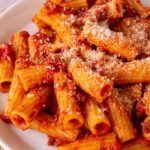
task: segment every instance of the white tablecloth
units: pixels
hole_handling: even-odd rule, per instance
[[[18,0],[0,0],[0,13],[1,13],[11,5]]]

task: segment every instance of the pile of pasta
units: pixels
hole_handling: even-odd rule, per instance
[[[13,123],[14,125],[23,130],[32,129],[42,132],[49,135],[49,145],[57,145],[59,150],[122,150],[150,150],[150,144],[150,67],[150,8],[146,7],[138,0],[77,0],[47,0],[37,14],[33,17],[33,21],[37,26],[39,31],[33,35],[29,35],[28,31],[21,31],[14,33],[10,43],[1,44],[0,49],[0,88],[1,92],[9,92],[8,97],[4,111],[0,116],[4,121]]]

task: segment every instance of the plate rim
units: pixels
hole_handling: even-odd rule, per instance
[[[18,0],[4,10],[1,14],[0,12],[0,19],[2,19],[6,14],[7,16],[7,12],[8,14],[10,10],[11,12],[12,8],[13,10],[15,6],[16,8],[17,4],[18,6],[20,2],[21,3],[25,0]]]

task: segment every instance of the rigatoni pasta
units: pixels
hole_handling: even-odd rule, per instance
[[[48,135],[56,138],[66,142],[71,142],[72,140],[72,142],[76,140],[79,133],[79,130],[64,130],[62,126],[57,123],[55,118],[53,118],[55,117],[47,114],[48,113],[40,112],[36,118],[31,122],[31,126],[30,127],[35,130],[45,133]]]
[[[113,83],[108,79],[104,76],[101,76],[96,73],[95,73],[91,70],[90,69],[81,58],[75,58],[77,59],[72,59],[69,65],[69,70],[73,77],[73,78],[78,85],[85,91],[89,94],[97,99],[97,101],[101,102],[107,97],[111,94],[112,86]]]
[[[18,61],[19,62],[16,62],[17,65],[14,71],[14,73],[13,77],[12,82],[8,96],[8,99],[5,107],[4,114],[6,117],[10,119],[11,113],[20,103],[24,97],[26,92],[25,91],[23,87],[22,83],[18,75],[18,70],[25,67],[25,64],[22,63]]]
[[[24,89],[21,81],[18,74],[18,71],[27,67],[31,65],[31,63],[29,59],[28,60],[27,52],[28,52],[26,48],[29,46],[24,46],[26,47],[25,49],[21,47],[24,45],[21,41],[21,43],[17,44],[19,43],[15,44],[15,46],[18,58],[15,63],[15,67],[13,76],[12,81],[9,92],[8,97],[8,98],[5,108],[4,112],[5,118],[6,116],[9,120],[10,119],[11,113],[21,102],[24,97],[26,93],[26,91]],[[22,32],[20,33],[16,33],[17,37],[19,36],[20,37],[21,35],[21,38],[23,41],[28,39],[24,39],[24,35],[22,38]],[[26,32],[25,34],[27,34]]]
[[[13,35],[11,40],[12,42],[15,53],[16,58],[20,57],[18,56],[21,55],[23,56],[24,54],[23,53],[27,54],[28,50],[28,43],[29,33],[25,31],[23,31],[19,32],[14,33],[14,35]]]
[[[40,20],[37,16],[36,14],[32,19],[32,20],[36,25],[38,28],[39,29],[45,28],[49,26],[48,25]]]
[[[126,4],[128,8],[129,7],[130,10],[131,8],[131,11],[138,13],[141,17],[142,18],[146,18],[150,15],[150,11],[149,8],[145,7],[141,2],[142,1],[132,0],[124,0],[125,6]]]
[[[120,148],[120,147],[116,140],[115,135],[116,134],[111,133],[113,134],[104,135],[106,136],[96,137],[91,137],[90,139],[90,137],[86,139],[80,140],[76,142],[63,146],[58,147],[58,150],[75,150],[73,149],[83,150],[87,149],[91,150],[106,149],[114,149],[119,150]]]
[[[8,100],[5,107],[4,114],[7,118],[10,118],[11,114],[11,113],[20,103],[24,97],[25,93],[26,93],[24,89],[23,88],[21,81],[16,72],[15,73],[12,80],[12,84],[9,92],[8,99]]]
[[[67,76],[68,75],[63,72],[59,72],[54,75],[54,87],[55,93],[57,100],[60,113],[59,120],[61,122],[62,122],[64,128],[67,129],[77,129],[82,127],[84,121],[82,115],[79,104],[76,100],[74,96],[75,95],[77,91],[76,90],[75,83],[68,78]]]
[[[149,67],[150,63],[150,59],[148,58],[144,58],[146,59],[136,60],[135,60],[131,62],[123,63],[114,69],[113,75],[112,75],[114,79],[115,84],[124,84],[133,83],[148,82],[150,80],[149,76],[150,78],[150,71]]]
[[[0,44],[0,73],[1,71],[0,76],[0,91],[4,92],[8,92],[9,91],[12,80],[13,75],[14,71],[14,59],[15,61],[14,51],[11,45],[6,44],[2,44],[1,46]]]
[[[31,90],[27,93],[23,99],[21,104],[19,104],[17,108],[12,111],[11,116],[11,120],[15,125],[23,130],[29,128],[31,123],[35,118],[42,108],[43,106],[49,98],[51,93],[51,87],[49,86],[42,86]]]
[[[64,2],[60,3],[59,5],[63,7],[76,9],[83,8],[88,8],[88,0],[70,0],[72,1]]]
[[[122,150],[149,150],[150,148],[150,143],[143,138],[139,138],[132,140],[129,142],[124,144],[122,148]]]
[[[143,123],[142,125],[142,129],[143,135],[147,140],[150,140],[150,116],[146,117],[146,118]]]
[[[110,52],[110,53],[114,53],[122,56],[128,59],[129,60],[131,60],[135,59],[138,54],[140,47],[136,47],[138,46],[133,41],[126,37],[120,32],[114,32],[110,30],[107,24],[107,22],[101,22],[101,24],[99,25],[96,23],[89,20],[87,20],[85,24],[84,28],[81,35],[81,39],[87,39],[89,42],[90,43],[95,45],[98,46],[104,50],[106,50]]]
[[[29,47],[29,52],[30,58],[35,64],[39,64],[43,63],[44,60],[47,55],[48,55],[49,49],[51,49],[51,43],[52,43],[54,39],[53,40],[54,36],[53,31],[49,28],[47,29],[41,29],[40,32],[37,33],[29,37],[28,41]]]
[[[43,83],[52,83],[52,76],[48,73],[50,73],[49,68],[49,66],[43,65],[33,65],[35,66],[30,66],[30,67],[19,70],[18,73],[19,76],[23,85],[23,89],[24,87],[25,91],[27,91],[31,88],[33,88],[37,86],[42,84]]]
[[[32,20],[36,25],[39,31],[31,35],[26,31],[21,31],[14,33],[9,43],[0,45],[0,92],[8,92],[8,99],[4,111],[0,114],[0,118],[6,122],[10,122],[20,129],[25,130],[30,128],[46,134],[49,138],[49,145],[58,146],[58,150],[102,150],[106,149],[117,150],[150,150],[150,92],[149,88],[150,76],[150,26],[149,24],[150,8],[146,7],[137,0],[68,0],[47,0],[39,11],[34,15]]]
[[[64,1],[62,0],[52,0],[52,2],[56,4],[59,4]]]
[[[132,123],[131,122],[131,121],[125,108],[120,99],[120,97],[118,91],[115,89],[113,92],[111,97],[107,99],[108,106],[110,110],[110,117],[113,124],[114,131],[115,131],[119,138],[122,143],[135,138],[136,137],[136,133]]]
[[[92,133],[92,134],[97,135],[102,135],[106,133],[110,130],[111,127],[110,122],[109,120],[100,106],[97,105],[99,104],[97,104],[95,99],[91,97],[89,97],[84,103],[85,115],[87,123],[89,128]]]
[[[72,30],[72,29],[67,23],[67,19],[69,19],[69,16],[65,15],[62,16],[62,15],[58,13],[53,13],[55,14],[48,15],[48,12],[44,6],[37,15],[37,17],[50,26],[54,29],[57,33],[69,46],[73,46],[74,40],[74,39],[72,35],[75,31],[76,30]]]
[[[108,12],[108,16],[114,18],[119,18],[123,16],[123,1],[121,0],[113,0],[109,2],[108,3],[108,8],[109,6]]]

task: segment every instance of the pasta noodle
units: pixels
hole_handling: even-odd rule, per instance
[[[29,54],[32,61],[36,64],[42,64],[45,59],[45,57],[47,57],[49,50],[50,48],[51,50],[51,44],[53,41],[53,31],[50,29],[41,29],[40,32],[37,33],[29,37],[28,41],[29,47]]]
[[[97,135],[101,135],[107,133],[110,129],[111,125],[110,127],[110,123],[107,117],[102,109],[103,108],[101,108],[98,106],[93,98],[89,98],[89,100],[88,98],[84,104],[85,105],[84,109],[85,107],[85,114],[88,125],[90,130],[91,130],[92,134]]]
[[[142,127],[143,135],[147,140],[150,140],[150,116],[146,117],[146,118],[143,123]]]
[[[64,128],[67,129],[73,129],[82,127],[83,123],[83,119],[80,108],[79,104],[76,102],[74,96],[73,98],[73,94],[75,94],[76,90],[75,91],[75,86],[74,82],[69,79],[68,79],[66,74],[62,72],[58,72],[60,73],[56,73],[54,77],[54,87],[57,100],[60,112],[60,114],[59,118],[60,122],[62,122]]]
[[[119,67],[116,67],[115,71],[112,76],[114,75],[114,80],[115,84],[122,84],[133,83],[148,82],[150,80],[149,78],[150,70],[148,66],[150,65],[150,59],[148,58],[145,59],[132,61],[133,62],[122,63],[124,64],[117,66]]]
[[[8,98],[5,108],[4,113],[5,117],[9,118],[10,120],[11,113],[13,110],[17,108],[17,107],[20,103],[24,97],[26,93],[24,89],[21,81],[18,75],[18,71],[31,65],[31,63],[27,56],[26,55],[27,51],[26,50],[28,49],[19,49],[21,50],[17,52],[19,53],[17,53],[19,57],[18,58],[15,63],[15,67],[13,76],[12,81],[9,92],[8,97]],[[15,45],[18,46],[18,44]],[[16,49],[18,49],[17,46]]]
[[[17,32],[13,35],[11,40],[12,42],[16,57],[17,58],[20,56],[18,55],[22,55],[22,56],[28,52],[28,43],[29,33],[25,31],[20,31],[22,32]]]
[[[31,88],[33,88],[37,86],[42,84],[43,83],[52,83],[52,78],[50,74],[49,76],[50,71],[49,70],[49,66],[43,65],[34,65],[36,66],[31,66],[27,68],[19,70],[18,73],[19,76],[23,85],[23,89],[24,87],[25,91],[27,91]],[[28,73],[28,74],[26,73],[27,71]]]
[[[108,13],[109,17],[114,18],[119,18],[123,16],[123,8],[122,4],[123,6],[123,1],[121,0],[112,0],[112,1],[108,3],[108,8],[109,6]]]
[[[122,150],[149,150],[150,145],[148,141],[147,141],[143,138],[139,138],[134,140],[133,140],[123,145]]]
[[[68,2],[64,2],[60,3],[60,6],[68,8],[72,8],[76,9],[83,8],[88,8],[88,0],[72,0]]]
[[[132,60],[138,55],[138,51],[141,49],[138,47],[137,47],[135,43],[126,37],[120,32],[116,33],[110,30],[107,25],[106,22],[102,22],[99,26],[97,23],[92,22],[89,20],[87,20],[81,35],[81,39],[83,38],[87,39],[90,43],[100,47],[101,48],[110,52],[113,53],[120,55],[128,59],[128,60]]]
[[[0,77],[0,91],[4,92],[8,92],[9,91],[12,80],[13,75],[14,71],[14,52],[12,46],[11,46],[7,44],[4,44],[0,45],[0,72],[1,70]]]
[[[142,18],[146,18],[150,15],[150,11],[148,7],[147,9],[140,1],[134,0],[124,0],[124,2],[127,6],[128,7],[139,14]]]
[[[51,93],[51,88],[48,86],[42,86],[31,90],[27,93],[22,101],[22,102],[17,108],[12,111],[11,116],[11,120],[15,125],[23,130],[29,128],[31,123],[40,111],[43,106],[49,98],[49,97]]]
[[[25,66],[23,65],[25,64],[23,64],[19,62],[18,64],[17,62],[18,66],[17,68],[16,66],[13,77],[12,82],[8,96],[8,98],[5,108],[4,112],[5,116],[7,116],[9,119],[11,115],[11,113],[20,103],[22,99],[23,99],[26,92],[25,91],[22,84],[17,72],[18,72],[19,69]]]
[[[58,150],[72,150],[76,149],[81,150],[87,149],[91,150],[106,149],[116,149],[116,150],[120,149],[120,147],[115,138],[115,135],[113,134],[109,134],[101,137],[93,138],[92,137],[90,138],[85,139],[77,141],[77,142],[69,144],[64,146],[58,147]]]
[[[55,4],[59,4],[64,0],[52,0],[52,2],[54,2]]]
[[[38,28],[39,29],[45,28],[49,26],[43,22],[39,19],[37,15],[35,15],[32,19],[32,20],[36,25]]]
[[[77,130],[64,130],[61,125],[57,124],[57,122],[56,122],[54,117],[50,115],[49,115],[46,113],[40,112],[37,116],[31,123],[31,128],[47,134],[50,136],[60,139],[64,141],[68,141],[71,142],[75,141],[79,133],[79,131]]]
[[[75,58],[77,59],[72,59],[72,60],[69,65],[69,70],[73,77],[73,78],[78,85],[89,94],[97,99],[97,101],[102,102],[104,98],[108,97],[110,95],[112,87],[112,82],[108,79],[106,77],[100,76],[96,73],[92,72],[93,71],[89,69],[81,58]],[[79,71],[76,71],[77,70]]]
[[[39,19],[40,19],[47,24],[53,28],[57,33],[69,46],[73,46],[73,42],[74,42],[73,36],[72,36],[74,31],[67,25],[66,20],[70,17],[66,15],[63,15],[62,17],[62,15],[58,13],[53,13],[55,14],[48,15],[48,13],[45,7],[43,7],[37,15]]]
[[[122,143],[132,139],[136,137],[135,132],[135,131],[128,115],[120,99],[119,94],[117,90],[114,90],[112,95],[109,99],[108,97],[108,104],[110,111],[110,116],[113,123],[113,127],[119,138]],[[124,127],[126,127],[126,130],[124,130]]]

